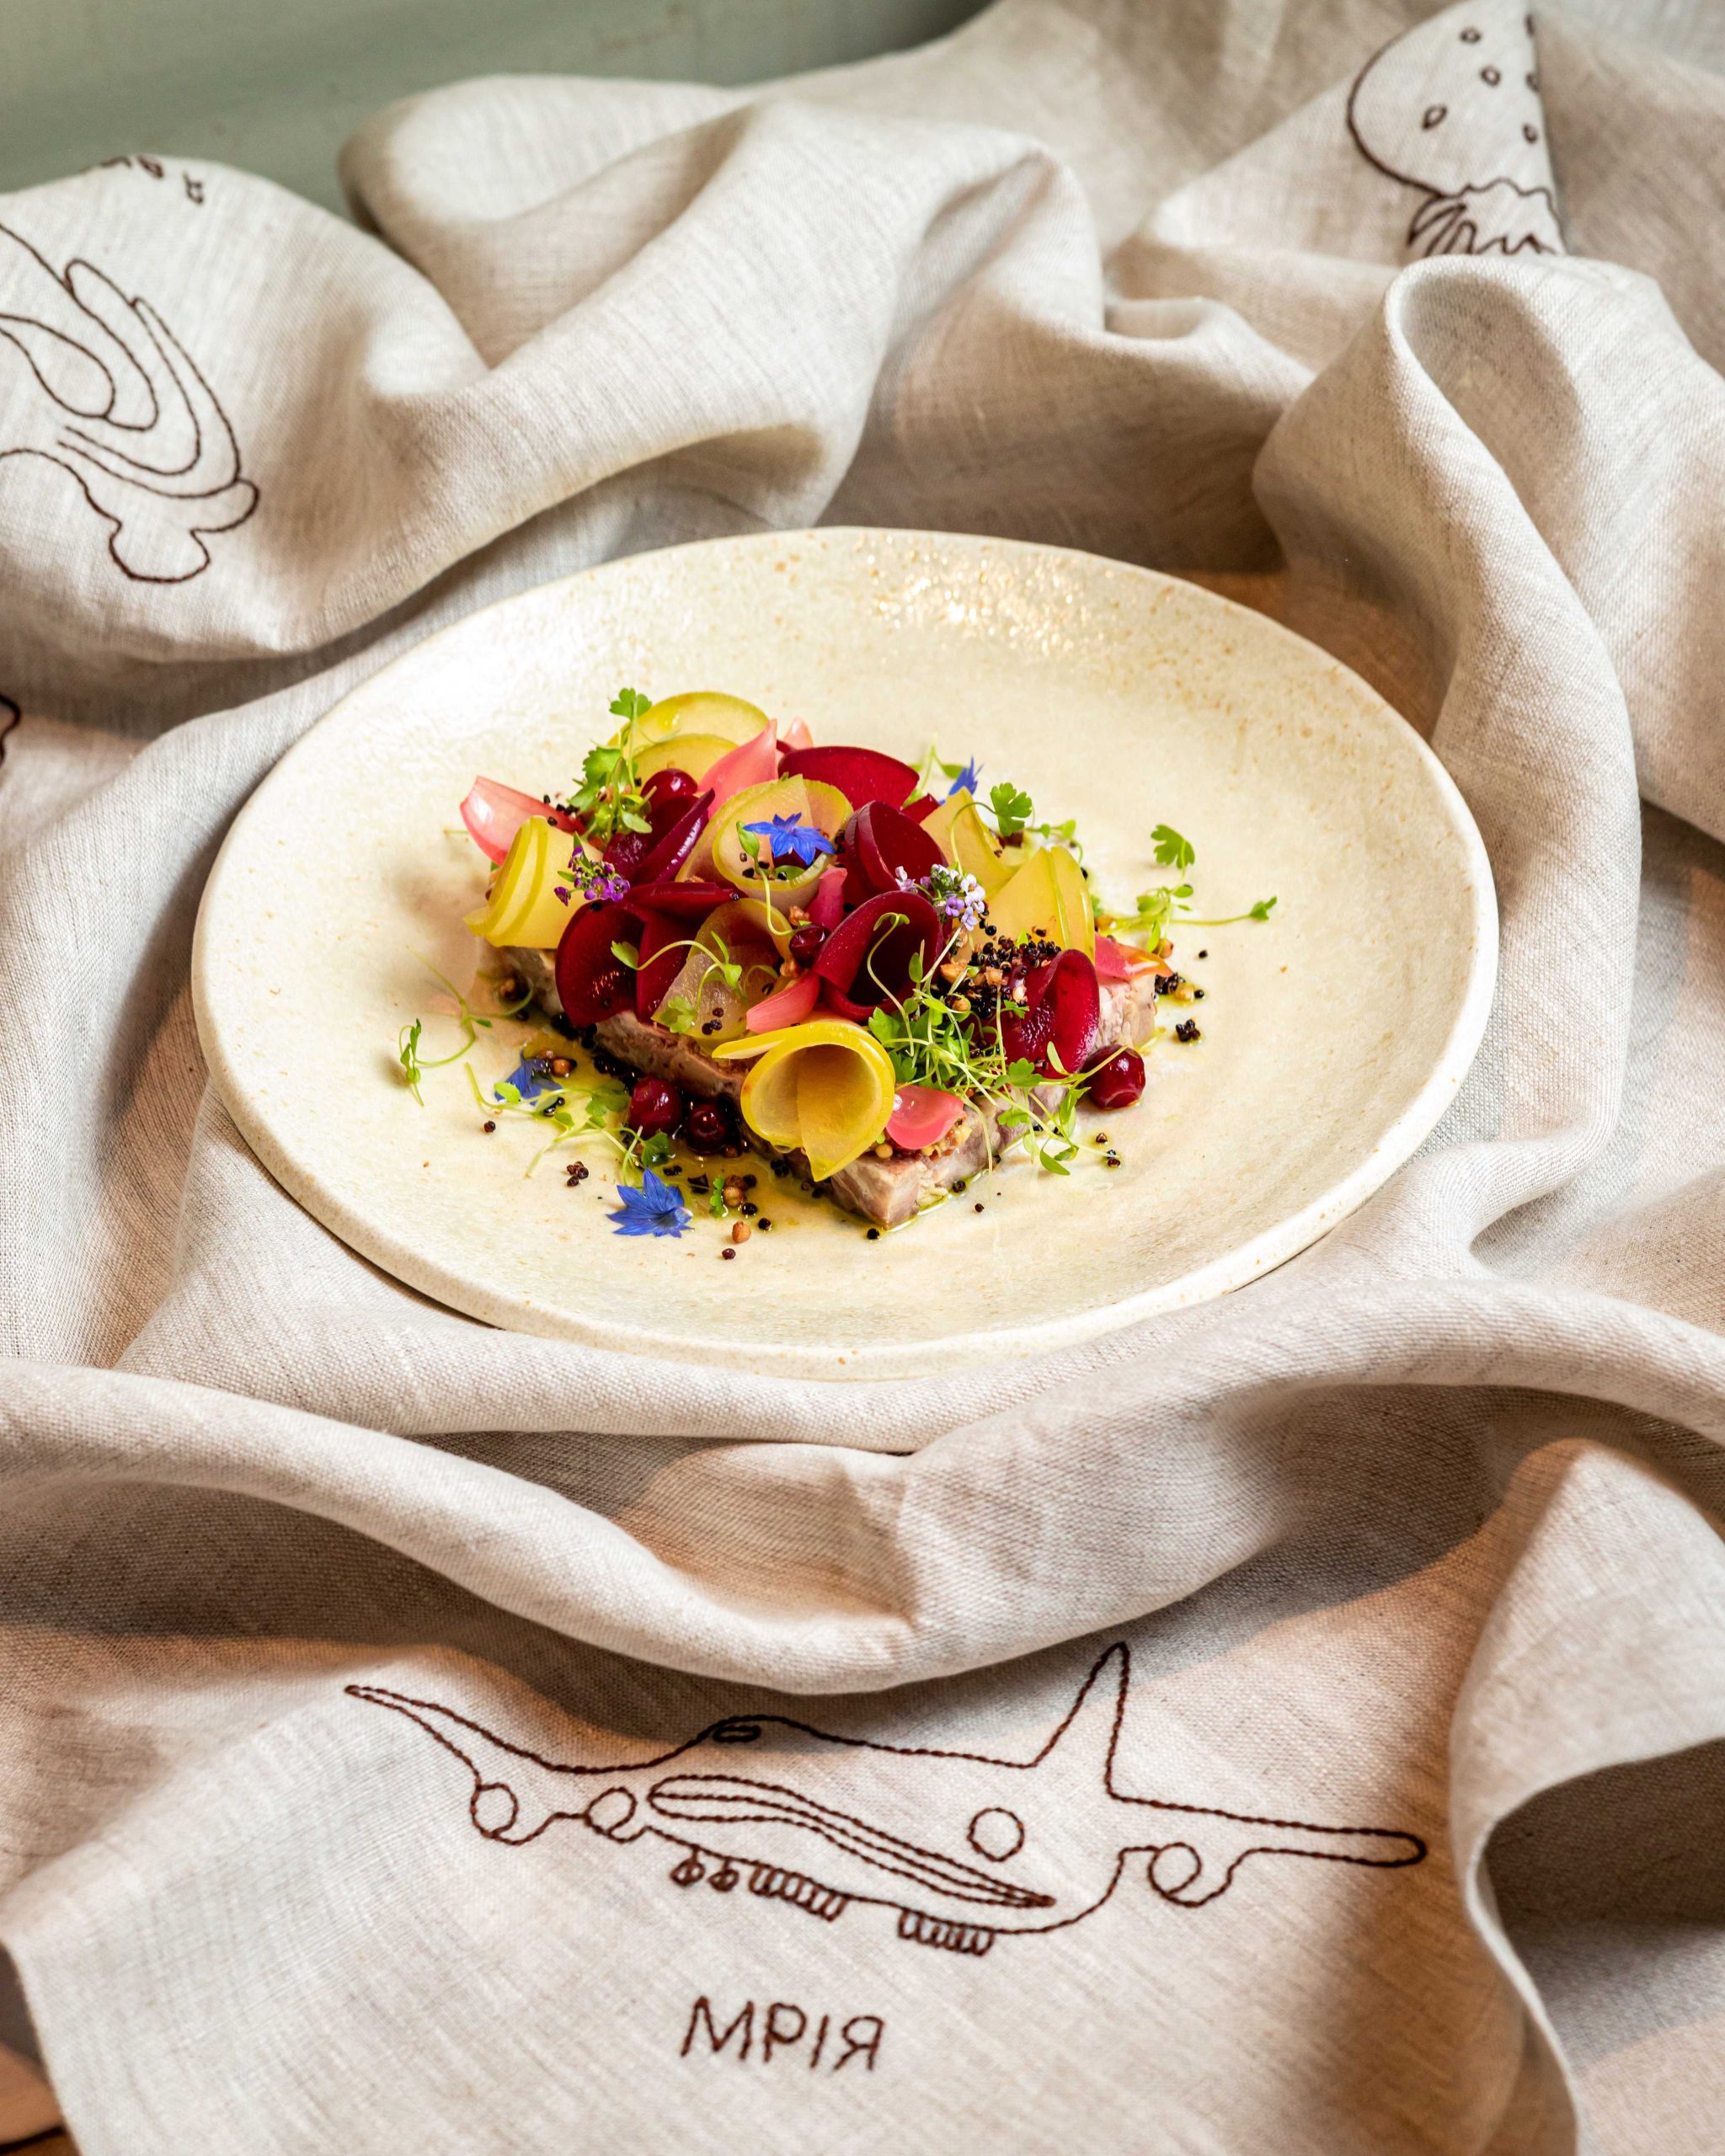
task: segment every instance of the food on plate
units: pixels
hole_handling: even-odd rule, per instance
[[[461,806],[462,825],[487,865],[485,885],[466,923],[489,950],[480,1006],[444,982],[462,1038],[450,1056],[423,1054],[423,1020],[403,1027],[398,1053],[413,1090],[436,1065],[464,1061],[488,1135],[510,1118],[536,1122],[549,1150],[599,1142],[615,1153],[619,1235],[681,1237],[699,1207],[726,1225],[725,1258],[772,1224],[755,1155],[773,1182],[793,1177],[860,1219],[878,1239],[1017,1160],[1065,1176],[1081,1161],[1119,1166],[1119,1140],[1080,1127],[1081,1107],[1128,1114],[1143,1095],[1151,1043],[1202,1038],[1195,1016],[1162,1024],[1161,1004],[1196,1005],[1205,991],[1176,967],[1173,937],[1190,917],[1192,847],[1166,824],[1148,835],[1156,861],[1178,876],[1118,912],[1098,904],[1074,825],[1040,820],[1029,795],[1009,780],[982,791],[977,762],[911,764],[867,744],[818,742],[803,721],[781,726],[753,702],[709,691],[651,700],[624,689],[610,707],[618,726],[585,757],[580,784],[561,800],[480,776]],[[510,1019],[530,1028],[509,1076],[482,1086],[470,1052]],[[565,1170],[573,1187],[591,1171],[577,1158]],[[1273,898],[1236,919],[1268,919]]]

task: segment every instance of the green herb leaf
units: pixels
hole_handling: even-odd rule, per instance
[[[622,964],[632,970],[638,970],[640,963],[638,946],[622,941],[613,941],[610,947],[611,954]]]
[[[1279,901],[1273,896],[1268,899],[1258,901],[1251,908],[1247,917],[1255,921],[1267,921],[1269,918],[1271,911]]]
[[[1031,797],[1010,782],[1002,782],[991,787],[990,800],[1000,835],[1004,839],[1020,835],[1034,812]]]
[[[611,713],[632,723],[643,716],[651,708],[653,700],[629,687],[621,689],[609,707]]]
[[[1189,843],[1167,824],[1158,824],[1151,834],[1157,863],[1179,872],[1189,868],[1195,862],[1195,851]]]
[[[708,1210],[713,1218],[721,1219],[726,1216],[726,1204],[723,1192],[721,1179],[715,1174],[712,1182],[708,1200]]]

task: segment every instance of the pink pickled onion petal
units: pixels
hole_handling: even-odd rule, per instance
[[[812,734],[806,722],[799,718],[793,720],[781,733],[780,739],[782,746],[793,750],[807,749],[814,745]]]
[[[836,927],[842,916],[847,876],[844,867],[833,867],[824,872],[818,888],[807,910],[809,920],[819,926],[830,930]]]
[[[885,1127],[886,1137],[906,1151],[920,1151],[939,1142],[965,1112],[963,1100],[948,1091],[913,1084],[900,1085],[895,1094],[893,1113]]]
[[[703,792],[711,792],[713,813],[729,799],[749,787],[772,781],[777,775],[778,758],[777,740],[772,726],[767,726],[721,757],[704,772],[699,782]]]
[[[514,839],[522,825],[534,816],[544,817],[565,832],[573,829],[572,822],[563,812],[552,810],[546,803],[496,781],[478,776],[461,805],[462,818],[471,836],[490,860],[499,864],[506,857]]]
[[[811,971],[804,974],[749,1008],[744,1022],[750,1032],[767,1033],[799,1024],[809,1017],[817,1004],[822,985],[820,977]]]
[[[1095,968],[1099,980],[1117,983],[1130,980],[1135,969],[1127,953],[1119,943],[1106,935],[1098,932],[1095,939]],[[1140,958],[1138,964],[1140,970],[1146,962]]]

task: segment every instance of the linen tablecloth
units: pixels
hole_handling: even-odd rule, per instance
[[[102,168],[0,200],[0,1315],[5,1326],[0,1919],[53,2085],[85,2156],[642,2149],[1700,2153],[1725,2139],[1725,606],[1724,35],[1706,5],[1329,0],[1002,0],[939,46],[754,93],[543,78],[460,84],[380,114],[348,147],[349,224],[241,173],[123,144]],[[1434,742],[1487,836],[1503,913],[1501,990],[1478,1065],[1434,1138],[1368,1207],[1305,1256],[1234,1298],[1048,1358],[879,1390],[752,1380],[489,1331],[398,1289],[295,1208],[249,1155],[205,1082],[186,984],[199,889],[229,819],[274,761],[345,689],[431,629],[498,595],[632,549],[824,520],[953,527],[1060,542],[1187,574],[1268,609],[1366,674]],[[690,1865],[637,1827],[634,1769],[724,1723],[690,1758],[691,1801],[796,1820],[809,1861]],[[1103,1898],[1061,1929],[1017,1933],[1013,1886],[1051,1855]],[[930,1925],[914,1891],[930,1865],[975,1897],[975,1922]],[[877,1899],[833,1888],[839,1859],[881,1874]]]

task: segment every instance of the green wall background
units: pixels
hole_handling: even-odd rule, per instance
[[[981,0],[0,0],[0,192],[54,179],[125,152],[152,151],[222,162],[263,173],[334,210],[342,207],[334,163],[339,143],[362,117],[392,100],[460,77],[502,72],[548,72],[692,79],[729,85],[869,56],[937,36],[977,12]]]

